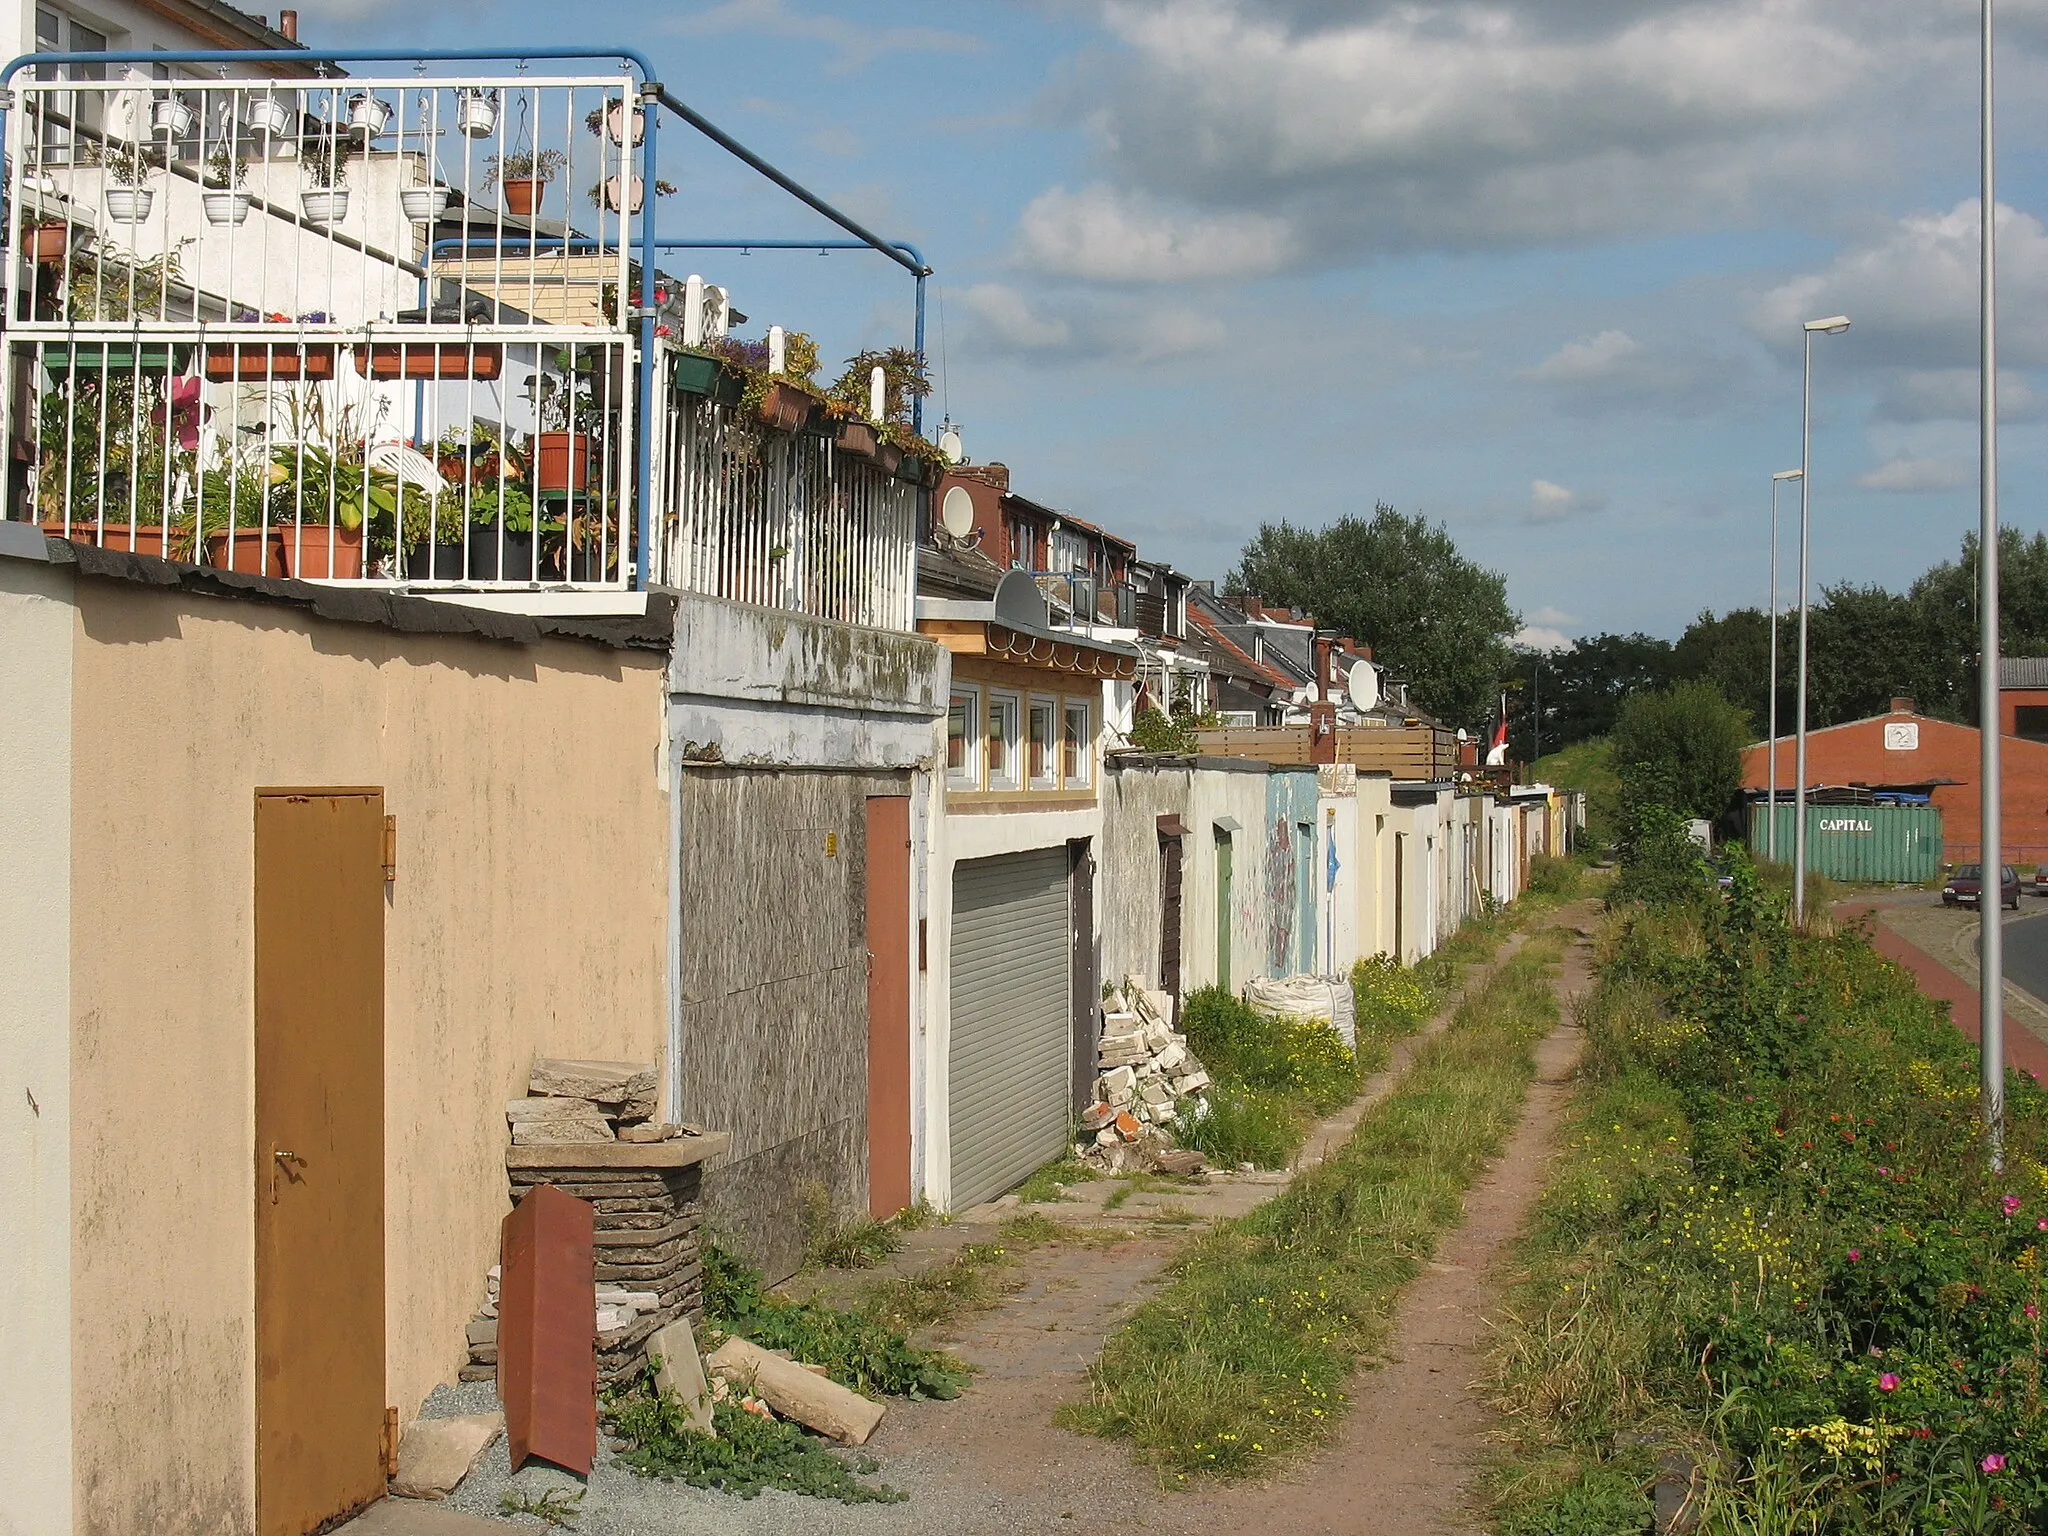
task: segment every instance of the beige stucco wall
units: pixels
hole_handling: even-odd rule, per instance
[[[289,611],[98,580],[78,583],[73,792],[73,1411],[81,1531],[239,1534],[253,1524],[252,792],[259,786],[381,786],[398,827],[397,880],[388,893],[386,940],[386,1225],[389,1400],[408,1418],[435,1383],[454,1378],[505,1208],[502,1101],[520,1091],[535,1053],[662,1059],[666,1037],[667,836],[660,656],[552,640],[526,646],[330,623]]]

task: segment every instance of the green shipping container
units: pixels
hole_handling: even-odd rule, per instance
[[[1808,868],[1818,874],[1848,882],[1918,884],[1936,876],[1942,869],[1943,839],[1940,810],[1930,805],[1809,805],[1807,809]],[[1795,806],[1786,798],[1777,803],[1776,854],[1779,862],[1789,863],[1792,857]],[[1761,860],[1770,846],[1767,804],[1751,805],[1749,849]]]

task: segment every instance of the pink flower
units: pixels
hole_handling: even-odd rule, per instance
[[[2023,1306],[2023,1314],[2030,1320],[2038,1319],[2040,1314],[2038,1305],[2030,1301]]]
[[[1887,1372],[1880,1375],[1878,1384],[1880,1390],[1889,1393],[1897,1390],[1900,1384],[1900,1377],[1894,1373]]]
[[[1981,1470],[1987,1474],[1995,1474],[2004,1471],[2008,1462],[2006,1456],[2000,1453],[1992,1453],[1985,1456],[1980,1463]]]
[[[1852,1262],[1860,1262],[1861,1256],[1860,1248],[1851,1248],[1847,1250],[1847,1257]]]
[[[2003,1214],[2009,1218],[2018,1212],[2022,1203],[2019,1197],[2009,1194],[2002,1197],[2000,1203]]]

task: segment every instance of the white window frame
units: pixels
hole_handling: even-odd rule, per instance
[[[1028,700],[1024,738],[1024,749],[1027,759],[1023,766],[1027,775],[1029,787],[1034,790],[1058,790],[1061,780],[1061,754],[1063,718],[1059,697],[1033,693]],[[1047,772],[1043,774],[1029,774],[1028,754],[1030,749],[1029,714],[1041,708],[1050,712],[1050,730],[1047,745]]]
[[[984,738],[992,743],[1000,739],[1006,771],[1000,771],[993,750],[988,754],[986,787],[991,791],[1015,791],[1024,788],[1023,742],[1021,738],[1022,702],[1018,693],[991,689],[987,695],[983,714]],[[998,711],[1004,711],[1004,728],[999,738],[994,725]]]
[[[1063,699],[1060,713],[1061,735],[1060,775],[1063,787],[1070,790],[1093,788],[1092,761],[1095,742],[1094,731],[1095,710],[1091,700],[1066,695]],[[1069,719],[1076,710],[1082,714],[1085,724],[1080,738],[1078,755],[1080,770],[1078,775],[1067,775],[1065,761],[1066,733]]]
[[[980,688],[956,684],[949,700],[947,762],[947,785],[950,790],[968,792],[981,790],[984,755],[982,737],[985,724],[982,713],[983,694]],[[959,769],[951,765],[951,727],[953,715],[965,703],[964,764]]]

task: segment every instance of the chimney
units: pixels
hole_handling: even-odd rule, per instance
[[[278,29],[283,36],[292,41],[298,41],[298,12],[293,9],[280,10]]]
[[[948,472],[956,477],[972,480],[1006,493],[1010,486],[1010,474],[1007,466],[998,460],[982,465],[958,464],[950,466]]]
[[[1330,699],[1331,636],[1318,635],[1313,638],[1318,698],[1310,707],[1311,737],[1311,761],[1317,764],[1333,763],[1337,760],[1335,734],[1337,709]]]
[[[1895,696],[1890,701],[1890,713],[1895,714],[1911,715],[1916,712],[1915,700],[1911,697]]]

